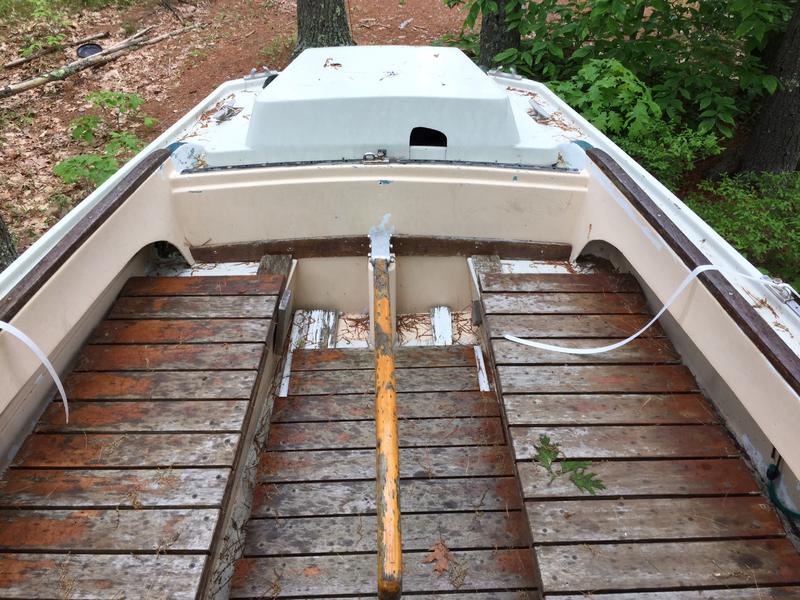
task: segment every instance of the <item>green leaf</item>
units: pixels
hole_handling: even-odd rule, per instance
[[[553,464],[558,458],[560,454],[560,445],[552,442],[548,435],[540,435],[538,445],[535,445],[536,453],[534,457],[534,460],[543,466],[548,472],[553,473]]]
[[[589,472],[581,469],[571,472],[570,476],[570,480],[580,491],[595,495],[598,491],[606,489],[606,487],[596,473]]]

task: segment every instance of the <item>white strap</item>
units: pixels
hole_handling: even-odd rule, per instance
[[[12,325],[0,320],[0,331],[6,331],[21,341],[33,352],[49,373],[55,383],[62,400],[64,407],[66,420],[68,423],[69,415],[69,411],[66,393],[62,383],[54,367],[46,355],[32,339],[20,330]]]
[[[517,343],[544,350],[575,355],[588,355],[604,353],[623,347],[640,336],[660,318],[695,278],[703,272],[715,270],[722,272],[721,268],[710,264],[698,266],[691,271],[657,313],[644,327],[626,339],[606,346],[591,348],[571,348],[552,345],[524,339],[511,335],[505,334],[505,339]],[[757,281],[763,283],[771,281],[764,277],[757,277],[736,273],[736,277]]]

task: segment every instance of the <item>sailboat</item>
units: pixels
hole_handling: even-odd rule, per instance
[[[483,72],[456,48],[381,46],[307,49],[282,72],[257,71],[223,84],[90,195],[0,275],[0,440],[4,470],[0,485],[0,597],[33,599],[358,598],[666,600],[800,598],[800,559],[794,522],[800,502],[800,306],[795,289],[763,275],[664,186],[541,83],[498,71]]]

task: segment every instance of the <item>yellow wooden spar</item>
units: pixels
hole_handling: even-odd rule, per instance
[[[383,600],[400,598],[402,586],[402,547],[400,525],[399,484],[399,459],[393,331],[391,314],[389,276],[389,259],[379,258],[373,260],[374,294],[374,331],[376,402],[375,407],[376,421],[376,466],[377,480],[376,501],[378,522],[377,533],[378,565],[378,597]]]

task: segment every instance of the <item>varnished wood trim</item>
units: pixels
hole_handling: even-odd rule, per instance
[[[729,281],[719,271],[701,273],[698,278],[738,326],[765,356],[793,390],[800,393],[800,359]],[[701,251],[657,205],[652,199],[615,160],[605,152],[596,148],[588,150],[587,155],[592,160],[676,253],[690,270],[698,266],[712,263]]]
[[[54,245],[45,255],[14,287],[4,298],[0,299],[0,320],[9,322],[38,290],[42,288],[47,282],[74,253],[161,165],[171,155],[167,149],[159,149],[145,156],[122,180],[109,190],[103,198]]]
[[[398,256],[448,256],[497,255],[509,259],[568,260],[572,247],[568,244],[466,238],[393,235],[392,240],[393,249]],[[264,254],[290,254],[296,259],[332,256],[367,256],[369,252],[369,238],[365,236],[324,237],[258,241],[242,243],[191,247],[193,258],[201,262],[259,261]]]

